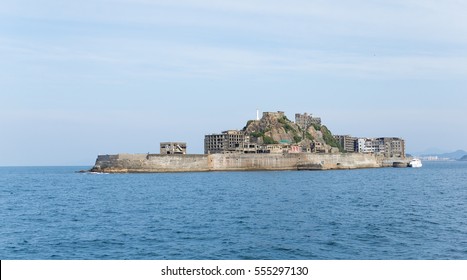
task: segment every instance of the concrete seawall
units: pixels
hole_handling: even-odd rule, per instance
[[[352,153],[326,154],[297,153],[299,154],[226,154],[172,155],[150,154],[128,154],[106,155],[99,155],[94,166],[91,170],[93,172],[120,173],[186,172],[219,171],[275,170],[322,170],[343,169],[374,168],[391,166],[395,162],[404,162],[404,159],[395,160],[382,158],[374,155]]]

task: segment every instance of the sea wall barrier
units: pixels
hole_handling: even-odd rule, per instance
[[[142,173],[165,172],[191,172],[214,171],[238,171],[261,170],[323,170],[344,169],[373,168],[393,166],[396,162],[404,164],[406,159],[389,159],[369,154],[350,153],[328,154],[298,153],[296,154],[288,154],[179,154],[173,154],[169,155],[159,154],[128,154],[106,155],[99,155],[94,166],[90,171],[94,172],[117,173]]]

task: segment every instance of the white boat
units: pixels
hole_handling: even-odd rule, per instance
[[[418,168],[422,167],[422,163],[420,159],[417,159],[415,158],[411,160],[408,165],[409,167]]]

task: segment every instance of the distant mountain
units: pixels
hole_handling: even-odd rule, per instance
[[[416,151],[418,152],[413,151],[412,154],[419,156],[420,155],[436,155],[446,153],[450,152],[449,151],[449,150],[433,147],[426,149],[422,151]]]
[[[460,161],[467,161],[467,155],[464,155],[463,157],[458,160]]]
[[[458,160],[464,157],[465,156],[467,156],[467,152],[463,150],[457,150],[457,151],[449,153],[435,154],[425,154],[420,156],[425,157],[432,156],[436,156],[439,158],[446,158],[456,160]]]

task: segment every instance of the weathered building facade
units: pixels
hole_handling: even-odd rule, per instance
[[[394,137],[386,137],[382,138],[378,138],[381,139],[384,145],[384,153],[385,157],[405,157],[405,142],[403,139]]]
[[[357,138],[355,137],[353,137],[349,135],[334,135],[334,137],[339,143],[342,148],[345,152],[355,152],[357,151],[356,147],[357,143],[356,144]]]
[[[313,117],[312,114],[304,113],[305,114],[296,113],[295,116],[295,123],[303,130],[305,130],[310,126],[314,124],[322,125],[321,124],[321,118],[317,117]]]
[[[386,157],[398,157],[405,158],[405,140],[395,137],[381,137],[379,138],[358,138],[356,141],[356,152],[363,153],[371,153],[384,155]]]
[[[161,142],[160,145],[160,154],[186,154],[187,148],[187,144],[184,142]]]
[[[223,132],[220,134],[215,134],[205,135],[204,148],[204,154],[219,153],[227,153],[238,152],[245,149],[253,149],[256,147],[249,147],[249,136],[246,136],[243,131],[235,130],[228,130]]]
[[[254,135],[248,133],[244,130],[228,130],[218,134],[205,135],[204,146],[204,154],[249,153],[265,154],[308,153],[339,153],[338,148],[334,147],[328,148],[329,146],[323,142],[314,139],[310,142],[304,142],[293,144],[289,141],[280,141],[276,139],[275,143],[258,141]],[[405,140],[396,137],[362,138],[353,137],[350,135],[334,135],[333,137],[337,140],[344,152],[351,153],[369,153],[390,158],[394,157],[405,158]],[[305,130],[314,125],[321,125],[321,119],[313,117],[312,115],[307,113],[301,114],[297,113],[295,116],[295,124],[301,128],[305,137]],[[280,111],[276,112],[263,112],[263,118],[273,117],[273,119],[283,120],[287,120],[284,112]],[[322,134],[322,131],[317,132]]]

